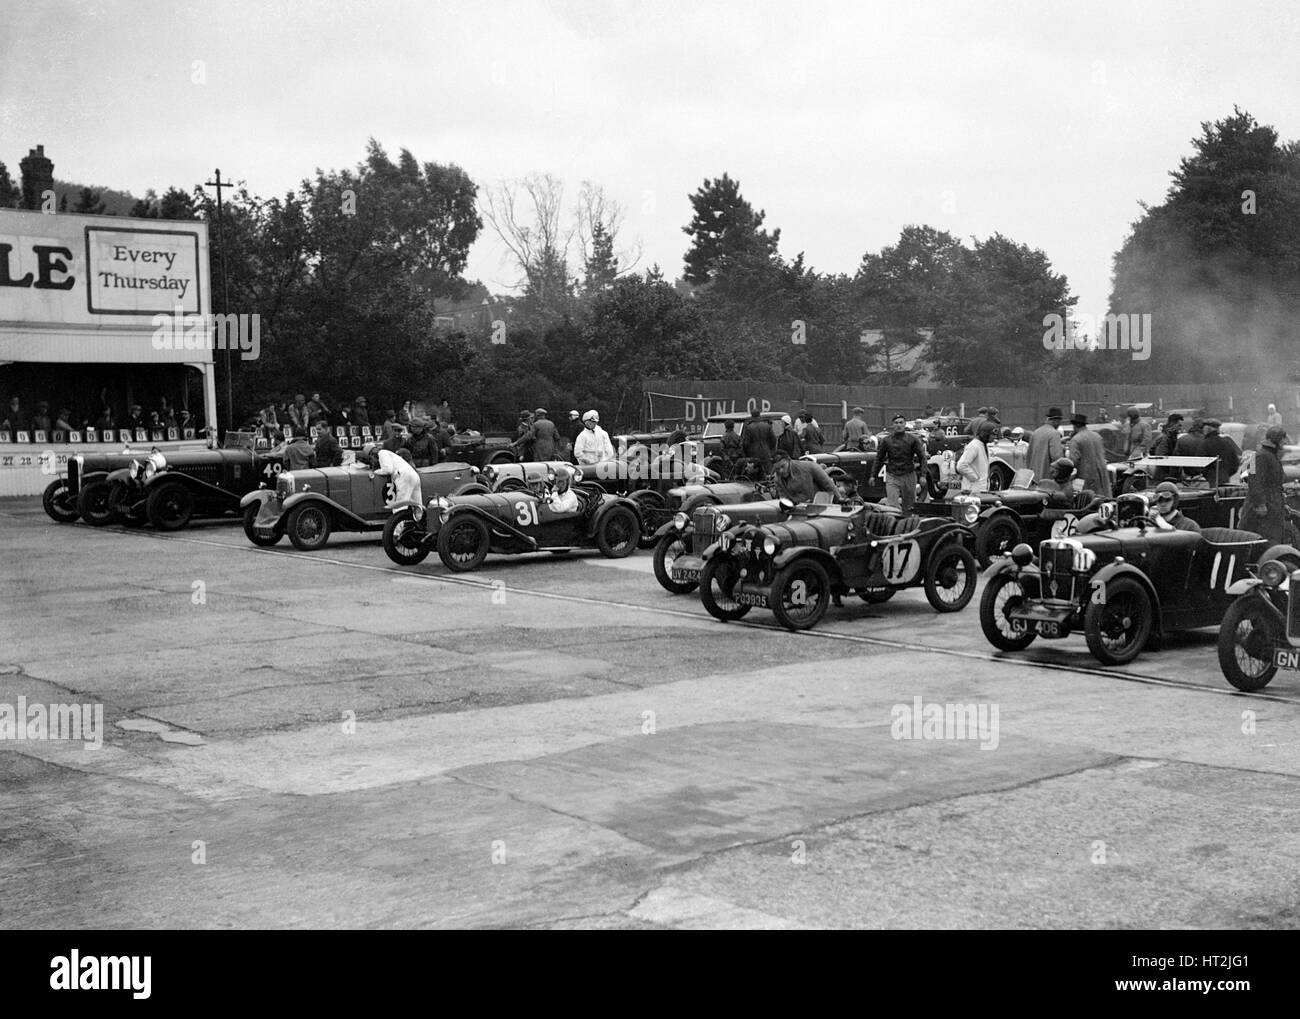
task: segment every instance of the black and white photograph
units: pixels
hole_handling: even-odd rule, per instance
[[[331,931],[1108,931],[1116,952],[1089,975],[1112,999],[1147,990],[1218,996],[1262,989],[1247,951],[1182,954],[1160,936],[1300,928],[1300,9],[1282,0],[730,2],[555,0],[34,0],[0,7],[0,931],[91,932]],[[72,938],[29,978],[44,988],[150,996],[148,958],[113,959]]]

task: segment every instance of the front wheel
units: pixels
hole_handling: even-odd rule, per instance
[[[974,555],[960,543],[953,541],[945,544],[933,555],[925,577],[925,594],[932,607],[939,612],[956,612],[964,608],[973,597],[978,573],[978,566]]]
[[[661,493],[652,489],[644,489],[630,494],[630,498],[638,504],[643,518],[647,525],[642,533],[639,547],[646,549],[656,546],[654,531],[664,522],[667,509],[667,502]]]
[[[80,517],[89,524],[96,527],[103,527],[113,522],[113,514],[109,507],[108,499],[110,487],[106,480],[98,480],[82,485],[77,503]]]
[[[979,611],[981,628],[987,640],[996,648],[1003,651],[1020,651],[1028,647],[1036,639],[1036,633],[1031,629],[1026,632],[1018,632],[1012,628],[1009,613],[1021,604],[1026,596],[1018,577],[1002,572],[987,581],[982,595]]]
[[[484,561],[490,549],[490,535],[487,525],[476,516],[463,512],[442,525],[438,535],[437,546],[440,559],[447,568],[456,572],[467,572],[478,568]]]
[[[109,485],[108,500],[108,508],[113,520],[123,526],[130,527],[142,527],[147,523],[146,508],[140,505],[141,500],[136,499],[138,493],[134,491],[132,486],[122,482],[114,482]]]
[[[1007,553],[1024,539],[1023,528],[1018,520],[1010,516],[1002,515],[988,519],[979,530],[976,541],[975,554],[981,569],[987,568],[994,557]]]
[[[699,586],[698,582],[677,582],[672,579],[671,573],[673,564],[677,558],[689,552],[689,540],[681,531],[673,531],[661,537],[655,547],[653,558],[654,572],[656,579],[663,588],[673,594],[689,594]]]
[[[313,551],[324,547],[328,542],[331,532],[331,519],[329,511],[324,507],[315,503],[305,503],[294,507],[290,512],[286,521],[286,530],[294,547],[301,551]]]
[[[988,490],[992,492],[1003,491],[1009,489],[1013,480],[1013,476],[1009,469],[1000,465],[992,468],[989,473],[988,484]]]
[[[283,529],[278,528],[269,536],[258,533],[253,525],[260,511],[260,504],[255,502],[245,508],[243,516],[243,528],[247,538],[255,545],[262,547],[268,547],[277,544],[284,535]]]
[[[1218,657],[1221,670],[1229,683],[1239,690],[1250,692],[1264,688],[1276,674],[1277,668],[1273,661],[1273,648],[1285,644],[1281,617],[1261,595],[1249,594],[1235,600],[1228,608],[1221,623],[1218,638]]]
[[[42,500],[43,509],[51,519],[61,523],[70,523],[76,521],[80,515],[76,505],[76,501],[69,491],[66,478],[58,478],[47,486],[43,493]]]
[[[816,625],[826,613],[832,594],[829,574],[820,563],[812,559],[798,559],[780,570],[774,579],[769,597],[770,606],[778,621],[788,629],[795,631],[809,629]]]
[[[735,586],[739,580],[738,567],[728,556],[715,556],[706,563],[701,573],[700,594],[702,603],[709,614],[722,621],[738,620],[748,613],[752,606],[736,603],[733,594]]]
[[[429,549],[425,546],[426,529],[422,521],[418,522],[414,519],[413,511],[409,507],[391,515],[385,524],[382,536],[382,545],[389,559],[399,565],[414,565],[423,561],[429,553]]]
[[[177,483],[168,483],[158,487],[150,493],[146,502],[146,510],[149,521],[156,529],[166,531],[178,530],[186,526],[194,513],[194,499],[192,493],[182,485]]]
[[[617,505],[610,508],[600,519],[597,525],[595,537],[597,546],[602,555],[608,558],[615,559],[627,557],[638,548],[641,536],[641,527],[636,513],[630,508],[624,505]]]
[[[1149,639],[1153,624],[1153,613],[1150,599],[1142,586],[1131,578],[1121,577],[1105,584],[1104,601],[1090,600],[1085,613],[1084,626],[1088,647],[1096,659],[1107,665],[1125,665],[1135,659]]]

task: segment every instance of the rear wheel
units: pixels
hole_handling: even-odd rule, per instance
[[[681,532],[675,530],[661,537],[655,547],[653,558],[655,578],[663,588],[673,594],[687,594],[693,591],[700,585],[697,581],[677,582],[672,579],[671,572],[674,561],[680,556],[689,553],[689,538]]]
[[[1008,468],[1002,465],[996,465],[990,469],[989,475],[988,490],[995,492],[1010,489],[1014,474]]]
[[[137,498],[138,494],[131,485],[121,482],[114,482],[109,485],[108,505],[113,521],[128,527],[143,527],[147,522],[146,509]]]
[[[185,527],[194,513],[194,499],[192,493],[181,484],[172,482],[162,485],[150,493],[146,502],[147,515],[150,523],[159,530],[173,531]]]
[[[831,598],[831,581],[826,569],[814,559],[798,559],[779,570],[774,579],[769,597],[770,606],[778,621],[789,630],[811,629],[825,614]]]
[[[1020,651],[1028,647],[1037,637],[1033,630],[1023,633],[1013,630],[1008,613],[1024,602],[1025,594],[1019,579],[1009,574],[1003,573],[993,577],[987,581],[982,595],[979,611],[981,628],[988,642],[1002,651]]]
[[[701,601],[709,614],[722,621],[738,620],[749,612],[751,606],[737,603],[733,596],[734,587],[739,580],[738,567],[728,556],[715,556],[706,563],[701,573],[700,588]]]
[[[383,548],[390,560],[399,565],[414,565],[423,561],[429,553],[429,549],[423,545],[427,532],[422,521],[417,522],[410,507],[392,514],[385,524],[382,537]]]
[[[81,486],[78,496],[77,504],[80,517],[92,526],[103,527],[113,522],[113,515],[108,505],[109,483],[105,480],[97,480]]]
[[[1134,661],[1150,637],[1153,623],[1153,614],[1150,599],[1142,586],[1130,578],[1121,577],[1106,583],[1104,593],[1104,601],[1100,603],[1090,600],[1085,613],[1084,628],[1089,649],[1100,662],[1107,665],[1122,665]]]
[[[981,569],[987,568],[993,557],[1007,553],[1024,539],[1023,528],[1018,520],[1005,514],[988,519],[980,529],[976,537],[975,554]]]
[[[1226,612],[1220,626],[1218,641],[1218,658],[1223,675],[1238,690],[1249,692],[1261,689],[1269,683],[1276,673],[1272,652],[1276,646],[1285,644],[1278,615],[1258,594],[1249,594],[1234,601]]]
[[[247,538],[256,546],[267,547],[277,544],[284,535],[284,530],[277,528],[270,537],[258,533],[254,527],[254,523],[260,511],[260,503],[253,503],[244,509],[243,520],[243,528]]]
[[[956,612],[964,608],[973,597],[978,573],[978,566],[974,555],[961,544],[955,541],[946,542],[932,557],[925,578],[925,593],[930,604],[937,612]]]
[[[642,519],[646,525],[641,536],[640,547],[646,549],[656,546],[654,532],[666,521],[667,501],[660,492],[650,489],[646,489],[631,493],[629,497],[638,504],[642,514]]]
[[[326,508],[313,502],[297,505],[290,511],[286,521],[286,531],[294,547],[301,551],[313,551],[324,547],[328,542],[331,532],[331,515]]]
[[[605,557],[614,559],[627,557],[638,548],[641,536],[641,526],[636,514],[630,507],[623,505],[615,505],[606,511],[597,524],[595,538],[598,549]]]
[[[482,564],[490,550],[490,535],[487,525],[478,517],[463,512],[442,525],[438,535],[437,546],[440,559],[448,569],[458,572],[472,571]]]
[[[68,523],[76,521],[80,515],[76,505],[76,499],[69,491],[66,478],[59,478],[47,485],[42,497],[42,504],[47,515],[57,522]]]

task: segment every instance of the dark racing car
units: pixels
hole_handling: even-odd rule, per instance
[[[991,644],[1002,651],[1023,650],[1039,637],[1059,640],[1082,630],[1092,656],[1107,666],[1132,662],[1146,646],[1155,649],[1164,633],[1218,625],[1233,598],[1231,586],[1247,576],[1247,565],[1279,555],[1260,534],[1214,526],[1198,531],[1175,529],[1152,512],[1145,493],[1130,493],[1103,504],[1092,532],[1045,539],[1036,549],[1021,543],[988,570],[980,607],[981,628]]]
[[[787,520],[758,526],[742,524],[723,532],[703,554],[704,566],[699,580],[701,601],[708,612],[722,622],[741,618],[753,607],[769,607],[781,624],[794,631],[813,627],[823,617],[832,599],[853,591],[868,602],[885,602],[901,589],[922,586],[933,609],[947,613],[963,609],[974,594],[978,568],[970,547],[975,539],[972,530],[952,520],[901,515],[893,509],[872,504],[832,504],[815,501],[797,509],[791,506]]]
[[[608,495],[595,486],[581,484],[581,472],[575,472],[576,508],[558,510],[550,497],[526,490],[434,499],[425,504],[410,502],[396,504],[383,530],[383,548],[390,559],[401,566],[421,563],[435,549],[446,568],[459,572],[477,569],[489,554],[512,555],[541,551],[561,552],[593,547],[609,558],[623,558],[636,550],[643,529],[639,506],[630,499]]]
[[[717,539],[721,533],[740,523],[756,524],[777,521],[787,517],[794,505],[787,500],[773,499],[722,505],[709,502],[697,503],[693,512],[679,511],[673,520],[656,533],[653,567],[656,579],[663,588],[673,594],[687,594],[697,589],[704,564],[703,554]]]
[[[309,552],[324,547],[334,531],[382,531],[389,515],[388,505],[395,496],[392,477],[376,474],[367,463],[356,463],[346,466],[280,472],[273,488],[263,488],[245,495],[241,501],[245,534],[256,546],[274,545],[287,534],[296,549]],[[483,494],[490,491],[470,465],[450,462],[418,469],[423,503],[440,496]]]

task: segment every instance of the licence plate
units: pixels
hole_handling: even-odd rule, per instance
[[[946,489],[958,489],[961,485],[961,479],[949,479],[942,482],[942,487]]]
[[[1273,664],[1278,668],[1290,670],[1300,670],[1300,650],[1284,648],[1276,648],[1274,651],[1274,660]]]
[[[1035,633],[1045,638],[1058,638],[1064,636],[1060,623],[1043,620],[1031,620],[1020,618],[1011,618],[1010,622],[1012,631],[1022,634]]]
[[[671,576],[674,581],[679,583],[686,582],[699,582],[702,570],[696,569],[691,569],[674,567],[671,572]]]
[[[737,604],[762,607],[766,607],[767,603],[767,595],[760,593],[737,592],[733,597]]]

